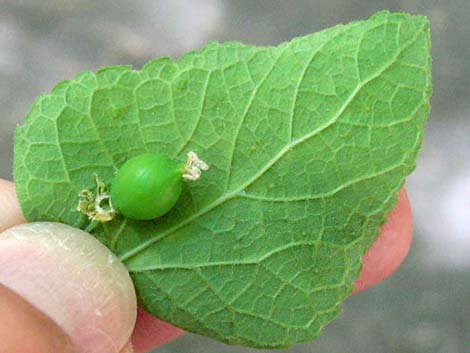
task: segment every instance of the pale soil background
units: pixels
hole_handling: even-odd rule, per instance
[[[470,2],[466,0],[433,1],[321,0],[301,1],[211,0],[131,1],[92,0],[70,1],[0,0],[0,177],[12,180],[13,132],[16,124],[22,121],[36,95],[49,91],[58,81],[73,77],[78,72],[115,64],[132,64],[137,68],[150,59],[163,55],[177,58],[186,51],[199,48],[208,40],[235,40],[250,44],[271,45],[339,23],[365,18],[381,9],[426,14],[431,22],[433,41],[433,78],[434,86],[433,107],[417,169],[408,181],[408,188],[414,209],[416,226],[414,243],[407,261],[393,277],[380,285],[347,301],[344,306],[344,314],[326,329],[321,338],[314,342],[293,347],[289,352],[356,352],[451,353],[469,352],[470,336]],[[189,334],[155,351],[159,353],[202,353],[255,352],[245,348],[227,346],[205,338]]]

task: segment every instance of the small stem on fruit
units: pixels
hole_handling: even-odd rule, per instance
[[[191,151],[187,154],[188,158],[184,170],[183,177],[185,180],[194,181],[198,180],[200,178],[202,171],[205,171],[209,169],[209,166],[202,160],[197,156],[195,152]]]
[[[84,231],[88,233],[92,233],[91,232],[99,223],[99,222],[95,220],[91,222],[90,222],[87,227],[86,227]]]

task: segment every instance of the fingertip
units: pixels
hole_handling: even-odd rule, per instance
[[[109,250],[95,238],[81,230],[61,223],[43,222],[36,222],[13,227],[0,234],[0,277],[2,284],[19,294],[36,308],[47,315],[70,336],[71,340],[80,351],[91,353],[114,353],[120,350],[130,338],[135,322],[137,312],[135,292],[132,281],[126,268]]]
[[[381,234],[363,258],[363,267],[359,277],[356,281],[353,294],[357,293],[382,281],[391,275],[397,269],[407,256],[412,241],[413,225],[412,212],[411,207],[406,190],[402,189],[399,194],[397,204],[393,211],[389,215],[387,221],[381,228]]]

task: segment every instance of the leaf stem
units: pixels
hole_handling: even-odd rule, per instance
[[[91,233],[92,231],[100,222],[96,220],[92,220],[94,221],[91,221],[85,229],[84,231],[88,233]]]

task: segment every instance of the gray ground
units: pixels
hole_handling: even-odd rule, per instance
[[[432,1],[325,0],[309,1],[204,0],[158,1],[91,0],[73,1],[0,0],[0,177],[10,179],[13,145],[12,136],[15,125],[22,120],[36,95],[49,91],[56,82],[71,77],[82,70],[94,70],[104,65],[132,63],[137,68],[150,59],[162,55],[177,57],[188,50],[201,47],[208,40],[235,40],[255,44],[274,44],[342,22],[364,18],[381,9],[423,13],[430,17],[433,34],[434,82],[433,108],[417,170],[409,179],[408,187],[416,218],[415,241],[405,264],[393,277],[380,285],[347,301],[342,317],[326,328],[322,337],[313,343],[296,346],[289,352],[440,352],[445,353],[470,352],[470,118],[470,44],[470,2],[466,0]],[[226,346],[205,338],[189,334],[155,351],[161,353],[255,352],[244,348]]]

